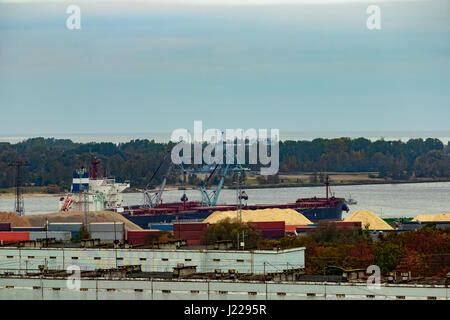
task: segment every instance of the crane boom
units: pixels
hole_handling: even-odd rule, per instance
[[[157,205],[162,203],[162,195],[164,191],[167,179],[168,174],[169,175],[173,165],[173,163],[171,162],[163,178],[163,180],[158,191],[154,192],[152,192],[148,189],[156,175],[166,160],[171,151],[170,149],[164,156],[162,160],[157,168],[151,177],[144,191],[143,190],[144,198],[144,207],[150,208],[154,208]]]
[[[200,191],[202,195],[202,204],[205,206],[214,206],[216,203],[218,199],[221,190],[223,186],[223,184],[229,165],[227,165],[223,173],[216,190],[208,191],[207,188],[207,183],[210,179],[213,176],[211,175],[205,180],[204,184],[200,187]],[[217,166],[216,167],[213,171],[213,172],[216,170]]]
[[[215,172],[219,165],[218,163],[210,175],[205,181],[204,184],[200,187],[200,191],[202,195],[202,204],[205,206],[215,206],[217,203],[221,190],[223,189],[224,181],[227,176],[230,166],[230,164],[226,164],[226,165],[222,173],[221,178],[216,189],[209,192],[208,192],[207,188],[207,184]],[[241,164],[237,164],[238,168],[242,170]]]

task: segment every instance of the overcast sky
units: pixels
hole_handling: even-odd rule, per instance
[[[151,1],[129,2],[125,5],[106,1],[86,2],[58,2],[26,1],[22,3],[0,0],[0,135],[168,133],[177,128],[193,129],[193,120],[202,120],[206,128],[278,128],[282,132],[293,132],[432,131],[450,131],[450,1],[373,1],[381,7],[381,30],[368,30],[366,26],[368,1],[319,1],[324,3],[313,5],[304,0],[284,0],[285,5],[266,5],[273,0],[249,0],[248,6],[237,0],[229,1],[227,6],[212,4],[206,0]],[[81,30],[67,30],[66,25],[66,6],[73,3],[79,3],[81,10]]]

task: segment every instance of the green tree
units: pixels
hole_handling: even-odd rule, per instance
[[[90,233],[85,225],[83,225],[79,228],[81,229],[76,233],[72,239],[72,242],[76,243],[80,243],[82,239],[83,240],[90,239]]]
[[[405,249],[400,245],[389,241],[385,239],[385,241],[378,241],[375,246],[374,251],[374,264],[380,267],[382,273],[386,273],[394,270],[401,260],[405,253]]]
[[[245,241],[245,248],[256,248],[257,243],[260,239],[260,234],[254,225],[250,223],[248,224],[239,222],[235,218],[234,220],[227,218],[217,223],[210,225],[205,231],[202,238],[203,242],[207,244],[212,244],[218,241],[228,240],[232,241],[235,247],[238,247],[238,238],[240,242]]]

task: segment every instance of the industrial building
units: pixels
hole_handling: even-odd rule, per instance
[[[14,274],[23,274],[34,270],[38,271],[40,266],[45,266],[50,270],[64,270],[70,265],[77,265],[83,270],[105,269],[128,265],[140,265],[143,272],[170,272],[181,263],[187,266],[196,266],[198,272],[212,272],[219,270],[226,272],[233,270],[238,273],[259,274],[257,273],[275,272],[287,269],[305,269],[305,248],[298,248],[282,250],[256,250],[252,251],[236,250],[206,250],[198,249],[194,250],[180,249],[163,250],[147,249],[66,248],[32,248],[0,247],[0,273],[10,272]]]
[[[107,300],[116,299],[147,300],[305,300],[346,300],[350,299],[371,300],[448,300],[449,294],[449,288],[441,285],[383,284],[378,288],[371,289],[364,283],[316,283],[277,281],[248,281],[226,280],[196,279],[161,279],[145,278],[125,279],[85,278],[81,279],[79,289],[69,289],[66,279],[51,277],[22,277],[17,276],[0,276],[0,300],[9,300],[14,299],[29,300]]]

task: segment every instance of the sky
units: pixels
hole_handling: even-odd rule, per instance
[[[22,1],[0,0],[0,136],[67,135],[117,135],[169,133],[178,128],[193,129],[193,120],[202,120],[205,128],[255,128],[280,129],[281,134],[289,132],[338,132],[344,135],[354,132],[450,132],[450,0],[406,1],[355,1],[321,0],[317,5],[305,0],[284,0],[276,4],[271,0],[224,1],[200,0],[138,1]],[[68,4],[79,4],[81,11],[81,30],[68,30],[66,26]],[[377,4],[381,10],[381,30],[368,30],[366,9],[371,4]]]

